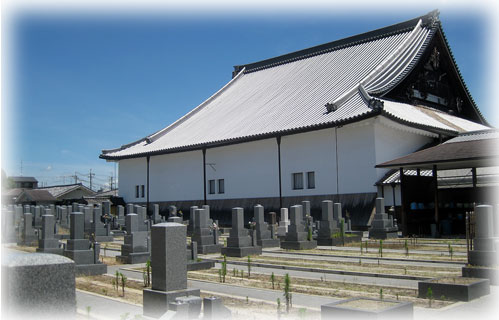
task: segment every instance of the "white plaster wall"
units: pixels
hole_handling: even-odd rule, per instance
[[[154,156],[150,156],[150,194],[150,202],[163,201],[172,201],[195,200],[203,199],[203,181],[202,150],[183,152],[179,153]]]
[[[314,131],[287,136],[283,136],[281,142],[281,161],[282,183],[282,192],[283,196],[315,195],[336,193],[336,178],[334,129],[324,129],[322,130]],[[293,190],[292,174],[302,172],[304,176],[304,189]],[[307,182],[306,173],[310,171],[315,171],[315,189],[307,189]]]
[[[279,197],[278,176],[278,162],[277,143],[275,138],[250,142],[227,146],[209,149],[206,152],[206,161],[207,199],[223,199],[246,198],[275,197]],[[225,194],[218,194],[218,181],[216,181],[216,194],[209,194],[208,182],[212,179],[216,180],[224,178],[225,190]]]
[[[396,206],[400,206],[401,204],[400,191],[400,184],[397,184],[395,188],[395,203],[394,205],[393,198],[393,190],[391,186],[387,185],[383,186],[384,190],[385,207],[386,206],[392,206],[392,205]],[[381,190],[378,195],[381,196]]]
[[[119,176],[118,187],[119,185],[119,196],[123,197],[126,202],[146,202],[146,197],[142,198],[135,198],[135,185],[145,185],[147,189],[146,183],[147,166],[146,158],[141,158],[120,160],[118,168]]]
[[[375,160],[374,123],[374,119],[369,119],[345,126],[341,127],[337,129],[338,141],[338,159],[339,193],[342,194],[357,193],[376,192],[377,188],[374,185],[376,181]]]
[[[426,144],[432,141],[434,134],[431,134],[403,126],[385,118],[377,118],[375,126],[376,160],[376,164],[379,164],[400,157],[407,155],[419,149]],[[383,177],[389,169],[376,169],[377,178],[379,179]]]

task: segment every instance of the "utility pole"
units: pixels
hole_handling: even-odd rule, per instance
[[[77,179],[78,179],[76,171],[75,170],[75,175],[73,176],[75,180],[75,184],[77,184]]]
[[[96,175],[92,173],[92,169],[90,169],[89,177],[90,189],[93,190],[92,187],[92,180],[93,176],[94,176]]]
[[[110,189],[113,190],[113,177],[111,174],[110,179]]]

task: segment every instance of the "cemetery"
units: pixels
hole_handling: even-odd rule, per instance
[[[37,253],[71,262],[72,277],[76,289],[133,306],[141,305],[143,309],[135,308],[136,312],[146,318],[156,319],[166,315],[189,319],[209,319],[209,315],[217,310],[222,318],[243,319],[245,313],[250,312],[265,319],[305,317],[311,319],[325,319],[348,316],[373,317],[383,319],[394,316],[417,319],[429,310],[436,312],[450,308],[460,301],[472,302],[494,294],[494,279],[477,273],[472,278],[466,272],[475,267],[497,273],[497,265],[491,252],[495,247],[487,244],[494,239],[492,206],[479,206],[475,207],[474,246],[470,251],[466,239],[407,238],[400,235],[396,237],[370,237],[371,230],[363,232],[359,241],[313,245],[308,249],[298,245],[287,249],[283,243],[328,239],[324,230],[330,231],[330,236],[347,231],[337,227],[342,221],[341,204],[323,200],[323,210],[319,224],[310,223],[302,215],[304,204],[291,206],[289,224],[283,220],[287,219],[286,211],[282,211],[280,219],[260,205],[255,206],[253,219],[244,222],[243,208],[234,208],[229,232],[221,234],[210,220],[208,205],[201,209],[192,208],[194,221],[177,216],[174,208],[168,208],[168,214],[159,215],[159,207],[149,217],[134,212],[143,212],[140,206],[127,206],[128,214],[123,215],[124,224],[107,221],[113,240],[102,245],[95,237],[94,219],[100,222],[101,206],[91,208],[79,207],[70,213],[58,207],[52,209],[62,214],[53,216],[50,207],[19,208],[15,206],[3,207],[2,215],[10,214],[12,219],[1,220],[11,225],[14,232],[4,234],[4,248],[19,255],[28,257]],[[200,253],[196,239],[206,246],[216,246],[221,251]],[[85,209],[93,213],[89,231],[85,232]],[[277,230],[284,225],[289,226],[285,237],[279,237]],[[258,239],[281,244],[264,247],[258,245]],[[56,236],[67,227],[69,238]],[[379,197],[377,212],[382,212],[383,199]],[[25,241],[27,232],[32,237],[32,241]],[[253,290],[265,290],[265,296],[259,297],[261,293]],[[40,216],[36,225],[32,216]],[[191,223],[191,237],[186,234]],[[139,225],[143,225],[143,231],[139,231]]]

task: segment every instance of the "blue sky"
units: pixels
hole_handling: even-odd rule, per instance
[[[263,14],[185,15],[163,14],[134,16],[130,12],[125,15],[22,15],[16,18],[11,33],[12,71],[9,78],[11,103],[2,109],[2,167],[8,175],[19,175],[22,160],[24,176],[36,176],[41,181],[50,185],[73,181],[68,176],[78,173],[85,183],[90,168],[96,175],[95,183],[104,187],[114,173],[114,165],[98,158],[101,150],[126,144],[165,127],[199,104],[230,80],[234,65],[249,63],[404,21],[426,13],[435,8],[427,6],[417,9],[371,13],[344,12],[340,15],[327,12],[284,13],[268,12]],[[497,126],[487,94],[488,64],[491,53],[487,18],[475,11],[467,13],[441,10],[440,18],[455,58],[473,97],[486,118]]]

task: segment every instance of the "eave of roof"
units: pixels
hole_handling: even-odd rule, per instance
[[[399,158],[376,165],[377,168],[430,168],[434,165],[449,168],[462,168],[468,166],[489,166],[498,164],[499,156],[499,150],[497,150],[499,139],[489,139],[485,140],[465,141],[451,143],[444,143],[430,148],[415,152]]]

